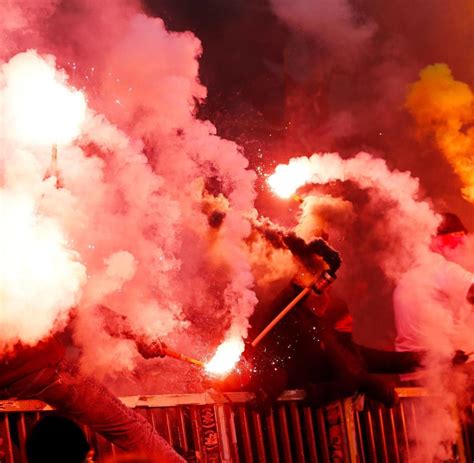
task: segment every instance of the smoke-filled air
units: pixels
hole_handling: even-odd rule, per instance
[[[256,303],[250,266],[242,241],[251,229],[244,215],[253,209],[255,175],[237,144],[217,137],[212,123],[195,119],[196,103],[206,95],[197,75],[200,45],[196,36],[168,32],[160,19],[148,18],[132,6],[116,4],[109,12],[126,12],[125,16],[108,27],[120,29],[120,39],[84,57],[84,65],[59,62],[61,58],[76,59],[72,51],[51,55],[55,45],[42,35],[48,31],[34,28],[44,11],[35,12],[14,3],[6,14],[19,15],[34,29],[22,31],[20,40],[12,42],[20,48],[23,41],[25,49],[6,58],[1,67],[2,223],[2,342],[10,349],[17,341],[31,345],[63,328],[72,317],[75,341],[82,349],[81,362],[84,368],[101,376],[134,369],[139,356],[132,342],[112,339],[103,329],[102,321],[92,308],[102,304],[131,319],[134,329],[148,337],[170,337],[178,347],[193,346],[194,356],[209,357],[222,339],[229,337],[240,339],[246,336],[248,319]],[[96,10],[109,13],[108,8],[82,2],[81,20],[94,22]],[[67,20],[68,11],[55,10],[52,3],[47,22]],[[212,226],[212,216],[219,212],[225,218],[218,228]],[[78,45],[77,55],[90,52]],[[209,326],[214,326],[215,336],[209,336]],[[6,37],[19,31],[3,30]],[[72,34],[71,41],[81,36]]]
[[[324,273],[331,280],[330,296],[345,301],[353,321],[353,341],[384,352],[397,350],[408,322],[396,311],[416,303],[423,357],[420,385],[441,399],[419,413],[426,426],[417,454],[421,463],[447,458],[446,444],[457,437],[452,409],[468,402],[467,387],[474,379],[468,372],[450,374],[451,358],[457,350],[474,353],[472,309],[459,282],[434,272],[439,268],[471,278],[474,267],[474,141],[473,8],[469,0],[412,3],[338,0],[193,0],[178,2],[163,0],[43,0],[36,2],[13,0],[0,4],[0,349],[6,356],[61,335],[80,371],[103,381],[118,394],[147,394],[201,392],[209,388],[206,377],[231,371],[251,342],[249,332],[260,327],[255,322],[281,288],[291,286],[309,260],[302,254],[323,245]],[[199,360],[194,366],[168,357],[144,360],[131,337],[112,335],[100,307],[122,316],[140,340],[162,340],[170,349]],[[456,246],[434,241],[447,211],[457,215],[463,226],[455,229]],[[427,306],[422,295],[434,295],[434,285],[441,285],[447,300]],[[325,253],[341,256],[336,266]]]

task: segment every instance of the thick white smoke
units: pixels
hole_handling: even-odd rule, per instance
[[[31,346],[50,335],[55,329],[63,328],[68,319],[69,309],[79,302],[86,279],[86,269],[80,255],[55,214],[49,214],[44,205],[54,182],[52,178],[44,180],[53,143],[68,143],[79,134],[81,124],[85,117],[85,101],[82,94],[67,88],[64,75],[55,71],[54,60],[42,60],[33,51],[15,57],[0,68],[0,130],[2,183],[0,187],[2,224],[0,233],[1,257],[1,328],[0,343],[3,348],[11,348],[18,340]],[[31,75],[36,75],[38,79],[31,79]],[[70,117],[64,118],[66,112]]]
[[[0,262],[0,350],[10,350],[16,342],[20,341],[28,345],[33,345],[42,339],[47,337],[56,329],[64,327],[68,317],[69,309],[79,301],[82,288],[86,281],[86,269],[80,261],[80,257],[72,248],[57,221],[38,212],[38,202],[26,192],[2,188],[0,192],[0,209],[2,218],[0,230],[1,257]]]
[[[335,248],[339,249],[344,246],[344,242],[347,238],[347,232],[349,228],[354,222],[356,217],[353,204],[349,201],[339,197],[334,197],[328,194],[321,194],[316,196],[310,195],[306,197],[301,205],[301,211],[296,229],[297,234],[306,240],[310,240],[315,236],[327,236]]]
[[[250,263],[243,241],[251,229],[245,217],[253,207],[255,174],[247,169],[248,162],[236,144],[218,137],[211,123],[195,119],[196,104],[207,94],[198,79],[199,41],[190,33],[169,33],[161,20],[146,17],[133,2],[118,2],[108,6],[80,0],[76,13],[53,2],[49,6],[45,23],[43,15],[20,4],[12,6],[10,13],[21,13],[22,21],[29,24],[22,32],[17,28],[0,27],[3,36],[10,39],[2,50],[5,61],[1,80],[13,83],[3,86],[0,98],[3,109],[11,99],[11,90],[33,85],[32,98],[28,100],[31,118],[21,140],[14,137],[12,118],[2,117],[2,159],[5,188],[21,189],[43,215],[54,221],[87,272],[80,298],[72,300],[68,308],[77,304],[75,338],[82,348],[82,366],[101,374],[136,367],[137,353],[130,342],[110,339],[91,307],[100,303],[128,316],[136,330],[151,337],[163,336],[176,348],[199,357],[209,356],[225,336],[246,336],[247,320],[256,302]],[[82,94],[68,87],[72,100],[59,99],[66,107],[54,105],[54,92],[63,91],[67,73],[59,70],[52,55],[43,55],[45,51],[56,54],[60,63],[76,62],[69,70],[69,82],[82,88]],[[225,197],[228,204],[219,226],[211,226],[206,204],[214,197]],[[176,390],[177,364],[170,360],[155,365],[169,372],[161,377],[159,388]],[[72,120],[81,94],[86,96],[88,104],[83,121]],[[99,24],[97,31],[103,38],[100,49],[91,42],[90,29]],[[52,143],[58,143],[57,169],[51,160]],[[62,123],[72,124],[79,132],[70,133],[62,129]],[[39,49],[10,57],[23,46]],[[116,17],[116,22],[101,22],[105,15]],[[25,318],[30,309],[25,306],[17,315]],[[55,34],[60,31],[63,39],[58,44]],[[49,131],[38,130],[44,122]],[[28,134],[35,135],[25,144]]]
[[[418,257],[428,251],[431,237],[435,232],[440,219],[432,209],[429,203],[421,199],[418,179],[412,177],[409,172],[391,171],[384,160],[373,157],[367,153],[360,153],[353,158],[343,159],[335,152],[291,159],[286,167],[276,168],[283,177],[286,171],[290,173],[296,170],[309,172],[308,179],[300,183],[326,184],[337,181],[354,183],[361,189],[369,191],[369,199],[374,204],[384,205],[383,221],[372,223],[372,233],[385,238],[387,247],[372,250],[388,279],[395,280],[412,266]]]

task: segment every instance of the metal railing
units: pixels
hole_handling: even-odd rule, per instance
[[[423,455],[423,445],[421,437],[425,431],[426,407],[429,401],[432,406],[434,398],[428,396],[426,390],[420,387],[397,388],[398,394],[401,400],[397,406],[389,409],[377,403],[369,402],[360,410],[354,411],[352,417],[354,421],[354,434],[356,438],[358,455],[355,461],[363,463],[413,463],[424,462],[429,463],[429,459]],[[470,450],[473,438],[472,430],[470,430],[469,420],[459,418],[464,411],[453,410],[452,414],[458,425],[458,430],[455,442],[447,442],[448,449],[451,454],[450,462],[468,463],[472,461]]]
[[[189,462],[230,463],[281,463],[397,463],[414,462],[418,447],[419,408],[424,401],[430,400],[423,388],[399,388],[400,404],[390,410],[370,401],[362,405],[360,400],[349,399],[335,402],[323,408],[316,408],[305,405],[303,391],[286,391],[267,415],[258,413],[250,408],[248,403],[254,396],[248,393],[213,393],[125,397],[121,401],[144,415],[153,425]],[[0,401],[0,463],[25,462],[24,447],[26,435],[36,421],[52,409],[40,401]],[[472,462],[473,429],[469,419],[459,419],[459,436],[453,447],[453,461],[463,463]],[[102,438],[85,429],[86,434],[94,449],[99,462],[117,450]],[[471,408],[466,415],[474,414]]]

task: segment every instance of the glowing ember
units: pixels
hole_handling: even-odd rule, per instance
[[[275,168],[275,173],[268,177],[267,181],[273,191],[279,196],[283,198],[289,198],[295,193],[297,189],[307,183],[311,177],[311,170],[305,165],[301,163],[290,163],[291,164],[285,165],[280,164]]]
[[[208,373],[215,375],[223,375],[231,371],[239,360],[240,356],[244,349],[244,342],[239,338],[234,338],[225,341],[219,346],[213,358],[206,364],[205,368]]]
[[[52,59],[46,61],[34,52],[30,51],[16,56],[3,66],[4,81],[4,117],[9,130],[9,135],[26,144],[35,145],[68,144],[80,134],[81,126],[85,118],[86,104],[84,94],[69,87],[65,83],[66,77],[56,70]]]

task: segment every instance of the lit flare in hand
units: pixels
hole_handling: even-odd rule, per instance
[[[275,173],[268,177],[267,181],[274,193],[282,198],[289,198],[294,195],[297,189],[310,181],[311,177],[311,171],[307,166],[302,163],[291,162],[287,165],[281,164],[276,167]]]
[[[4,81],[3,115],[9,137],[14,137],[16,141],[35,146],[46,146],[54,144],[68,144],[80,135],[82,124],[85,118],[87,104],[83,93],[70,87],[66,83],[66,77],[64,73],[57,70],[53,59],[49,57],[44,59],[32,50],[17,55],[4,65],[2,70]]]
[[[212,375],[224,375],[230,372],[235,366],[239,360],[240,356],[244,349],[244,344],[241,338],[232,338],[225,341],[219,345],[215,354],[211,360],[205,365],[206,372]]]

